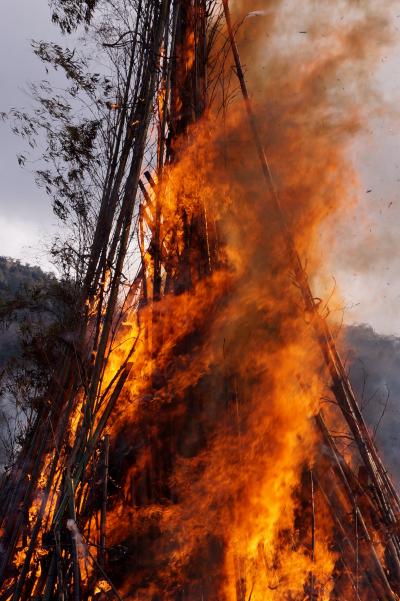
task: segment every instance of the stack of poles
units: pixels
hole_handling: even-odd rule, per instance
[[[131,230],[139,186],[144,200],[139,209],[139,226],[145,203],[151,204],[151,193],[140,179],[154,97],[161,78],[165,92],[165,105],[159,126],[157,169],[160,180],[165,163],[173,163],[175,156],[174,141],[188,134],[189,126],[201,118],[206,107],[207,73],[206,5],[204,0],[194,2],[155,0],[139,3],[137,23],[147,35],[146,43],[139,47],[137,31],[133,34],[122,107],[114,137],[105,186],[84,285],[82,305],[85,311],[80,334],[79,351],[81,357],[87,355],[88,328],[91,342],[88,370],[84,372],[74,353],[64,358],[63,366],[48,393],[51,403],[44,405],[38,413],[32,437],[26,440],[15,467],[1,489],[1,522],[4,550],[0,567],[1,599],[17,601],[38,597],[49,600],[57,589],[60,598],[72,597],[76,601],[82,598],[81,575],[72,533],[69,553],[62,546],[60,532],[66,517],[76,523],[77,513],[83,513],[88,502],[88,473],[102,472],[102,498],[98,555],[94,557],[97,573],[107,580],[116,599],[120,596],[107,574],[106,529],[109,440],[103,432],[131,370],[135,343],[125,361],[105,391],[100,392]],[[325,499],[338,530],[345,532],[348,549],[343,551],[343,562],[348,557],[349,575],[353,588],[358,591],[354,563],[357,552],[344,523],[345,517],[336,486],[344,490],[368,546],[368,558],[360,557],[366,565],[366,574],[377,598],[383,601],[396,599],[393,583],[400,583],[400,543],[397,530],[400,501],[382,464],[362,416],[327,323],[319,313],[276,190],[260,136],[247,88],[231,21],[228,0],[223,0],[227,29],[244,103],[266,186],[266,201],[273,204],[282,233],[282,239],[307,311],[313,317],[312,324],[332,381],[332,390],[356,444],[371,483],[370,503],[379,513],[386,535],[392,573],[388,576],[375,548],[367,519],[363,516],[343,461],[321,414],[315,421],[327,448],[335,483],[327,488],[326,479],[316,470],[316,485]],[[160,202],[157,195],[150,210],[153,262],[152,300],[154,307],[153,329],[157,323],[156,302],[169,290],[179,292],[190,287],[192,265],[181,265],[180,277],[162,290],[162,269],[168,274],[168,261],[164,258],[160,240],[161,210]],[[197,276],[204,277],[213,270],[206,217],[197,223],[203,243],[200,249],[201,263]],[[177,48],[182,48],[190,27],[195,29],[196,48],[194,68],[188,73],[183,72],[184,56],[180,65]],[[28,516],[46,457],[49,461],[44,492],[34,523],[29,531]],[[39,534],[51,531],[53,538],[49,552],[42,564],[39,580],[32,565],[35,550],[40,546]],[[67,434],[73,412],[83,397],[83,420],[72,449],[67,449]],[[18,545],[26,538],[29,542],[23,565],[10,583],[9,576]],[[142,301],[148,302],[146,272],[144,263],[132,287],[142,286]],[[56,509],[50,523],[43,523],[50,500]],[[110,270],[113,266],[109,289],[105,291],[106,275]],[[162,59],[162,48],[171,50],[170,59]],[[183,109],[174,112],[179,94]],[[97,307],[95,319],[89,314],[91,305]],[[155,185],[148,173],[146,178],[150,188]],[[139,114],[139,127],[130,126]],[[124,180],[122,202],[118,203]],[[238,599],[244,596],[238,586]]]
[[[38,413],[31,438],[26,441],[13,470],[3,484],[1,492],[2,503],[0,516],[4,551],[0,565],[0,599],[25,600],[33,597],[50,599],[56,590],[60,598],[82,599],[80,568],[72,531],[69,549],[62,548],[61,533],[67,518],[76,524],[79,513],[84,513],[90,492],[88,473],[103,472],[103,493],[100,522],[99,551],[95,560],[97,573],[108,581],[115,597],[120,598],[106,571],[106,528],[109,439],[103,433],[132,367],[131,361],[136,341],[110,384],[103,391],[102,382],[119,299],[120,285],[132,227],[139,187],[144,193],[144,200],[150,201],[150,195],[140,179],[156,91],[161,84],[166,90],[163,114],[159,127],[157,170],[160,178],[165,161],[174,162],[174,141],[187,133],[189,126],[201,117],[205,108],[206,30],[207,13],[205,0],[150,0],[139,0],[136,18],[136,31],[132,32],[126,81],[118,120],[112,141],[106,179],[82,293],[83,318],[78,344],[71,356],[63,357],[63,365],[48,392],[49,403],[44,405]],[[163,261],[160,242],[161,207],[157,195],[151,230],[153,257],[152,301],[156,303],[161,297],[161,269],[169,267]],[[186,58],[182,53],[190,28],[194,28],[196,48],[194,68],[185,73]],[[34,524],[29,524],[29,513],[46,461],[46,481]],[[68,436],[74,412],[81,401],[83,416],[72,449],[68,448]],[[9,578],[19,546],[24,541],[29,542],[23,563],[13,578]],[[37,549],[43,549],[43,533],[51,533],[50,552],[40,561],[41,573],[37,579]],[[182,275],[173,285],[180,290],[190,287],[190,270],[182,265]],[[146,272],[143,265],[131,288],[135,289],[140,279],[143,292]],[[178,106],[178,96],[183,96],[182,110],[173,113],[174,104]],[[87,370],[82,370],[81,359],[88,356]],[[55,509],[49,523],[48,509],[50,502]],[[146,180],[154,187],[150,173],[145,173]],[[111,277],[106,291],[106,277],[111,271]],[[208,264],[209,258],[206,253],[202,262]],[[143,203],[139,208],[139,221],[143,208]],[[206,229],[203,223],[203,239]],[[93,319],[92,306],[96,313]]]
[[[101,442],[104,429],[132,366],[128,357],[105,391],[100,392],[119,296],[121,281],[133,220],[140,177],[158,81],[166,24],[170,22],[173,3],[168,0],[139,1],[136,18],[137,30],[133,32],[122,107],[112,141],[105,185],[82,293],[82,323],[78,343],[72,353],[63,357],[62,366],[48,391],[48,401],[39,410],[31,437],[26,440],[13,470],[2,484],[0,521],[3,535],[0,568],[0,599],[31,599],[33,595],[46,599],[51,598],[56,584],[60,595],[72,588],[74,601],[80,599],[80,579],[78,562],[72,539],[68,561],[60,557],[60,528],[65,517],[76,520],[77,507],[81,506],[85,475]],[[41,561],[41,574],[38,580],[35,550],[42,547],[40,538],[43,532],[51,532],[53,537],[49,557]],[[83,419],[71,450],[67,448],[72,416],[82,402]],[[46,461],[46,480],[34,523],[29,524],[29,514]],[[18,547],[24,540],[28,542],[25,558],[17,573],[13,566]],[[56,508],[49,524],[47,510],[50,503]],[[104,532],[99,567],[104,560]],[[111,272],[111,278],[106,292],[106,274]],[[81,363],[87,356],[86,369],[82,370]],[[91,315],[91,308],[95,306],[96,316]]]

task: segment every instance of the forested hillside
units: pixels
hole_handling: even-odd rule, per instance
[[[347,364],[352,383],[356,390],[362,412],[373,433],[379,449],[383,454],[387,468],[394,477],[397,483],[400,483],[400,466],[398,456],[398,452],[400,441],[400,338],[393,336],[380,336],[368,325],[347,326],[344,332],[345,343],[342,356],[347,356]]]
[[[52,280],[53,276],[45,273],[37,266],[25,265],[16,260],[6,257],[0,257],[0,315],[2,319],[0,326],[0,368],[4,366],[9,359],[16,356],[20,350],[20,341],[18,333],[18,323],[20,323],[21,314],[16,314],[11,309],[22,303],[21,298],[34,289],[42,286]]]
[[[38,358],[34,353],[35,338],[42,337],[51,321],[48,291],[56,282],[54,275],[44,273],[40,267],[21,264],[20,261],[5,257],[0,257],[0,467],[12,458],[12,448],[18,440],[19,431],[24,429],[29,420],[30,409],[25,404],[32,397],[28,390],[31,381],[38,372]]]
[[[1,301],[12,298],[24,287],[31,287],[42,284],[44,281],[48,281],[52,276],[43,272],[40,267],[23,264],[18,260],[7,257],[0,257],[0,297]]]

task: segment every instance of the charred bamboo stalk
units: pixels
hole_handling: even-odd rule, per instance
[[[52,596],[54,587],[57,577],[57,562],[55,554],[53,552],[51,559],[50,567],[48,576],[42,599],[45,601],[50,601]],[[61,594],[59,597],[61,601]]]
[[[356,551],[350,538],[343,524],[343,515],[339,516],[340,508],[340,503],[336,495],[333,494],[332,491],[326,491],[320,478],[316,479],[319,489],[329,509],[338,533],[338,535],[345,545],[340,543],[338,545],[340,552],[340,560],[345,570],[346,575],[349,579],[356,596],[356,601],[360,601],[359,587],[353,576],[353,565],[355,561]],[[370,587],[375,590],[376,584],[376,580],[366,566],[365,573]],[[382,593],[380,587],[376,592],[378,595]]]
[[[84,299],[92,294],[96,288],[98,278],[94,275],[101,273],[101,267],[99,261],[110,235],[111,224],[118,198],[118,191],[122,181],[124,172],[128,159],[135,131],[132,125],[126,129],[124,142],[122,140],[126,123],[131,123],[137,111],[137,104],[133,101],[127,120],[129,95],[131,86],[134,64],[137,52],[137,44],[140,21],[143,16],[142,0],[140,0],[137,11],[135,32],[133,32],[128,71],[118,128],[111,159],[107,172],[106,185],[102,199],[89,261],[84,284]],[[147,13],[145,20],[149,18]],[[145,25],[149,25],[148,21]]]
[[[116,232],[115,240],[119,239],[119,250],[115,271],[110,290],[110,294],[95,364],[93,371],[93,377],[86,404],[85,417],[87,423],[91,422],[93,406],[97,392],[100,374],[105,367],[104,358],[108,341],[118,295],[123,267],[128,245],[135,200],[139,183],[140,172],[143,159],[157,77],[157,70],[160,54],[163,30],[169,4],[168,0],[162,0],[159,6],[159,10],[156,16],[153,30],[154,36],[152,49],[148,61],[148,67],[142,84],[141,97],[144,101],[143,112],[143,119],[138,132],[133,150],[133,158],[127,180],[119,220],[120,235]],[[112,263],[113,248],[108,262]]]
[[[107,433],[104,438],[104,447],[103,452],[104,456],[103,479],[102,501],[100,527],[100,541],[99,564],[104,568],[106,561],[106,530],[107,508],[108,477],[109,459],[110,438]]]
[[[375,574],[379,578],[382,587],[385,592],[385,599],[389,601],[395,601],[397,598],[391,587],[387,578],[385,570],[382,565],[365,521],[354,495],[342,466],[338,452],[321,414],[316,415],[316,422],[325,442],[329,449],[333,460],[337,469],[336,472],[339,475],[341,483],[350,502],[353,508],[355,517],[359,525],[364,538],[367,541],[375,567]],[[374,573],[371,581],[374,581]]]
[[[154,203],[151,197],[142,181],[143,180],[139,180],[139,186],[142,193],[146,201],[146,203],[152,213],[154,212]]]
[[[65,596],[64,581],[62,566],[62,555],[60,539],[60,532],[59,528],[54,528],[55,550],[56,559],[57,579],[57,584],[59,601],[64,601]]]
[[[78,545],[76,532],[74,532],[72,526],[70,530],[71,544],[71,551],[73,570],[73,597],[74,601],[80,601],[80,587],[81,579],[79,562]],[[66,479],[66,483],[69,505],[69,512],[70,520],[72,520],[75,527],[77,529],[76,523],[77,519],[75,505],[75,490],[73,481],[69,472],[67,472]]]
[[[145,264],[145,244],[144,239],[143,216],[143,205],[141,204],[139,208],[139,246],[141,257],[141,262],[142,268],[141,266],[142,280],[142,292],[143,304],[147,304],[148,300],[147,282],[147,278]]]

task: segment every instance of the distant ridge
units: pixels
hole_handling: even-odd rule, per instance
[[[348,367],[350,378],[355,389],[365,418],[375,436],[378,447],[384,456],[386,467],[400,485],[400,466],[399,462],[400,440],[400,337],[381,335],[377,333],[367,324],[347,326],[343,331],[343,356],[348,356]]]
[[[21,288],[39,285],[53,277],[52,275],[44,272],[40,267],[27,264],[23,264],[20,260],[4,256],[0,256],[0,301],[8,300],[16,294]]]

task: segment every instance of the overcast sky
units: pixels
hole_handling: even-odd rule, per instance
[[[29,168],[23,170],[17,165],[16,154],[25,151],[25,145],[23,141],[12,134],[7,124],[1,124],[0,141],[0,232],[0,254],[49,267],[49,263],[46,257],[45,247],[49,244],[56,220],[53,216],[48,198],[44,192],[35,186]],[[0,54],[0,76],[1,86],[0,111],[7,111],[11,107],[28,107],[31,103],[28,92],[27,82],[40,80],[45,77],[45,72],[39,60],[34,56],[30,47],[30,39],[60,39],[60,34],[49,20],[49,10],[46,0],[2,0],[2,18],[0,24],[0,37],[2,50]]]
[[[400,122],[394,111],[400,106],[400,46],[394,46],[389,50],[383,49],[378,71],[373,75],[386,99],[390,101],[394,109],[392,116],[374,120],[363,140],[355,145],[353,156],[362,181],[359,204],[352,213],[344,216],[337,227],[337,241],[327,265],[328,273],[336,277],[346,308],[344,320],[351,323],[369,322],[379,333],[400,335],[400,202],[399,198],[400,182]],[[22,170],[17,164],[16,153],[24,151],[24,143],[11,134],[7,125],[0,125],[0,182],[0,254],[14,257],[49,268],[46,249],[55,231],[56,220],[52,214],[49,199],[43,191],[34,186],[29,169]],[[0,80],[2,84],[0,111],[6,111],[11,107],[30,106],[26,83],[44,78],[44,69],[31,51],[30,39],[60,39],[60,33],[50,22],[47,0],[2,0],[2,19],[0,25],[0,36],[2,48],[0,55]],[[400,14],[392,13],[393,31],[397,37]]]

